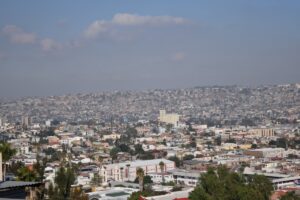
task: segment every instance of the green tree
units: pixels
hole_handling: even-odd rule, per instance
[[[263,195],[264,199],[268,200],[273,190],[273,188],[272,184],[268,178],[262,175],[254,175],[249,181],[249,186],[253,188],[258,192]]]
[[[46,158],[42,159],[39,155],[38,153],[36,158],[37,162],[33,165],[33,170],[36,172],[37,176],[37,181],[43,181],[44,174],[44,170],[46,166],[47,162],[47,159]]]
[[[216,137],[214,141],[217,146],[220,146],[222,144],[222,140],[221,136],[217,136],[219,137]]]
[[[22,161],[18,161],[16,162],[12,162],[10,166],[9,164],[7,171],[15,175],[17,175],[17,171],[21,168],[25,166],[24,163],[20,162]]]
[[[37,176],[38,176],[36,172],[34,170],[30,170],[28,167],[24,166],[25,167],[21,167],[17,172],[17,180],[21,181],[25,181],[32,182],[37,181]]]
[[[176,156],[172,156],[167,159],[169,160],[174,161],[176,166],[176,167],[180,167],[181,166],[181,162],[179,158]]]
[[[135,154],[144,154],[145,152],[143,149],[141,144],[136,144],[135,146],[134,144]]]
[[[118,147],[120,148],[121,152],[130,152],[130,150],[131,150],[129,146],[125,144],[120,144]]]
[[[277,147],[283,148],[287,148],[288,146],[288,140],[285,138],[278,138],[276,142]]]
[[[2,153],[3,169],[3,180],[5,180],[6,172],[6,162],[10,160],[16,153],[16,150],[12,148],[10,144],[5,142],[1,142],[3,143],[0,143],[0,152]]]
[[[102,177],[98,174],[100,173],[95,173],[93,178],[91,182],[92,185],[97,186],[101,185],[102,181]]]
[[[144,176],[144,182],[143,180],[144,185],[153,183],[153,182],[150,176],[149,175],[145,175],[147,176]],[[139,177],[137,177],[134,182],[137,183],[139,183]]]
[[[173,127],[173,124],[167,124],[166,127],[166,132],[170,132]]]
[[[190,154],[189,155],[185,155],[183,158],[183,160],[190,160],[194,159],[194,156]]]
[[[140,198],[140,196],[147,196],[148,193],[144,191],[143,192],[139,191],[137,192],[133,192],[127,200],[139,200]]]
[[[151,160],[155,158],[153,154],[150,152],[145,152],[144,154],[140,154],[138,157],[139,159],[144,160]]]
[[[287,192],[285,195],[280,198],[280,200],[300,200],[300,196],[298,196],[294,193],[296,192]]]
[[[162,182],[165,183],[164,173],[165,163],[162,161],[161,160],[159,164],[162,175]]]
[[[110,155],[112,159],[112,160],[116,160],[117,159],[117,155],[121,150],[117,147],[113,147],[110,151]]]
[[[136,192],[133,192],[129,198],[127,199],[130,200],[139,200],[140,198],[140,196],[146,197],[150,196],[163,195],[167,193],[165,192],[156,192],[151,189],[151,187],[146,187],[145,190]]]
[[[48,190],[48,195],[50,199],[57,200],[64,200],[69,198],[71,193],[71,186],[74,182],[75,180],[75,176],[74,169],[70,167],[60,167],[58,170],[54,179],[55,186]]]
[[[262,176],[256,176],[250,177],[248,181],[241,175],[237,173],[230,172],[227,168],[223,166],[219,166],[217,169],[209,168],[207,173],[201,175],[199,183],[195,188],[190,194],[189,199],[194,200],[250,200],[254,199],[259,200],[268,200],[273,190],[272,184],[266,177]]]

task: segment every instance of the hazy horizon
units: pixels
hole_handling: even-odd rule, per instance
[[[155,88],[135,89],[119,89],[115,88],[115,89],[102,90],[86,91],[88,90],[83,91],[79,91],[53,94],[39,95],[33,95],[17,96],[9,97],[11,96],[4,97],[0,97],[0,101],[10,101],[23,99],[30,98],[45,98],[53,96],[55,97],[66,96],[73,96],[81,94],[88,94],[86,95],[93,94],[105,93],[120,92],[144,92],[156,90],[161,90],[165,91],[170,90],[192,89],[197,88],[222,87],[233,87],[248,88],[253,89],[261,87],[269,87],[285,85],[290,85],[299,84],[300,86],[300,82],[294,82],[292,83],[288,83],[268,84],[246,85],[239,85],[235,84],[231,85],[202,85],[186,87],[166,88]]]
[[[98,1],[43,1],[31,0],[25,1],[5,0],[0,2],[0,98],[16,98],[28,96],[46,96],[119,90],[138,90],[178,88],[190,88],[199,86],[230,85],[252,86],[296,83],[300,83],[300,19],[300,2],[295,0],[281,1],[254,0],[230,1],[201,1],[197,0],[183,1],[177,0],[161,1],[131,0],[102,2]]]

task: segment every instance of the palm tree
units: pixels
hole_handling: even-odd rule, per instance
[[[143,191],[143,187],[144,175],[144,170],[141,168],[137,168],[136,173],[137,176],[139,180],[139,188],[141,192]]]
[[[164,171],[165,163],[162,161],[161,160],[159,164],[162,175],[162,182],[164,183],[165,182],[164,175]]]
[[[36,181],[37,179],[37,173],[34,171],[29,169],[29,168],[25,166],[21,168],[17,171],[17,179],[20,181],[30,181],[28,182]]]
[[[122,182],[123,180],[123,169],[125,168],[121,167],[120,168],[120,176]]]
[[[10,160],[12,156],[13,157],[16,153],[16,150],[10,147],[12,146],[8,143],[4,142],[0,144],[0,151],[2,154],[2,160],[4,164],[3,167],[3,179],[5,182],[6,168],[6,162]]]
[[[127,170],[127,180],[129,180],[129,177],[130,173],[129,175],[130,164],[126,164]]]

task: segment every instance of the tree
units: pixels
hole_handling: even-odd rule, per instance
[[[142,199],[140,198],[141,196],[146,197],[159,195],[163,195],[167,193],[163,191],[161,191],[157,192],[152,190],[151,187],[146,187],[145,190],[136,192],[133,192],[128,199],[129,200],[138,200]]]
[[[149,175],[145,175],[147,176],[144,176],[144,182],[145,186],[146,184],[150,184],[153,183],[153,182],[150,176]]]
[[[164,175],[164,171],[165,163],[162,161],[161,160],[159,164],[162,175],[162,182],[165,183]]]
[[[296,192],[287,192],[285,195],[280,198],[280,200],[300,200],[300,196],[298,196],[294,193]]]
[[[141,144],[136,144],[135,146],[134,144],[135,154],[144,154],[145,152],[143,149]]]
[[[48,195],[50,199],[55,199],[59,200],[63,199],[67,199],[70,197],[71,191],[71,185],[74,183],[75,179],[74,169],[70,167],[66,167],[66,168],[61,166],[57,172],[55,177],[54,179],[55,185],[56,186],[51,188],[51,192],[49,188],[48,193]]]
[[[250,200],[254,199],[259,200],[268,200],[273,190],[272,184],[267,178],[263,176],[259,176],[255,175],[247,180],[240,174],[231,172],[224,166],[219,166],[217,169],[209,168],[207,173],[201,175],[199,183],[195,188],[190,194],[189,199],[194,200],[236,200],[234,199],[243,200]]]
[[[2,160],[4,165],[3,166],[3,180],[5,180],[6,172],[6,162],[10,160],[16,153],[16,150],[12,148],[10,144],[5,142],[1,142],[3,143],[0,143],[0,151],[2,154]]]
[[[185,155],[183,158],[183,160],[192,160],[194,157],[194,155],[188,154],[189,155]]]
[[[276,142],[277,147],[282,148],[288,148],[288,142],[286,138],[278,138]]]
[[[95,186],[99,186],[102,182],[102,177],[98,174],[100,173],[95,173],[93,178],[92,179],[91,184]]]
[[[249,180],[249,186],[253,188],[261,194],[263,195],[264,199],[269,199],[269,195],[270,197],[272,190],[273,192],[273,188],[272,184],[269,179],[262,175],[255,175]]]
[[[37,174],[34,170],[30,170],[28,167],[24,166],[25,167],[21,167],[17,172],[17,180],[21,181],[25,181],[32,182],[37,181]]]
[[[139,159],[144,160],[151,160],[155,158],[153,154],[150,152],[145,152],[144,154],[140,154],[138,157]]]
[[[215,138],[215,143],[218,147],[219,146],[222,144],[222,140],[221,136],[219,136]]]
[[[170,123],[166,125],[166,132],[170,132],[173,127],[173,124],[170,124]]]
[[[71,189],[70,200],[87,200],[89,199],[87,193],[86,195],[82,189],[82,187],[75,187]]]
[[[23,167],[25,166],[23,162],[19,161],[15,162],[12,162],[11,165],[10,164],[7,170],[9,172],[15,174],[13,175],[17,175],[18,170]]]
[[[226,143],[236,143],[236,140],[233,138],[228,138],[230,139],[226,140]]]
[[[123,173],[124,167],[120,167],[120,168],[121,181],[123,181]]]
[[[145,175],[147,176],[144,176],[144,182],[143,180],[144,185],[153,183],[153,182],[150,176],[149,175]],[[139,178],[137,177],[134,182],[137,183],[139,183]]]
[[[121,150],[117,147],[115,147],[110,150],[110,155],[112,158],[112,160],[116,160],[117,159],[117,155],[120,151]]]
[[[137,168],[136,173],[137,176],[139,180],[139,188],[141,192],[143,191],[143,187],[144,175],[144,170],[141,168]]]
[[[276,146],[277,144],[275,140],[270,140],[269,142],[269,146]]]
[[[120,144],[118,147],[120,148],[121,152],[130,152],[130,150],[131,150],[129,146],[125,144]]]
[[[173,161],[174,161],[176,166],[176,167],[180,167],[181,166],[181,162],[177,156],[172,156],[167,159]]]
[[[33,170],[36,172],[37,176],[37,181],[43,181],[44,175],[44,170],[46,166],[47,162],[47,159],[46,158],[42,159],[41,158],[38,153],[36,158],[37,162],[33,165]]]

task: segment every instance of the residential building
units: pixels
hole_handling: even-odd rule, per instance
[[[138,160],[130,162],[115,163],[113,164],[103,165],[100,170],[100,176],[102,176],[104,182],[108,182],[112,180],[117,181],[134,181],[136,178],[136,170],[141,167],[144,171],[145,175],[149,173],[161,172],[160,166],[160,162],[164,162],[164,167],[163,171],[169,171],[175,169],[175,163],[172,161],[164,159],[156,159],[152,160]]]

